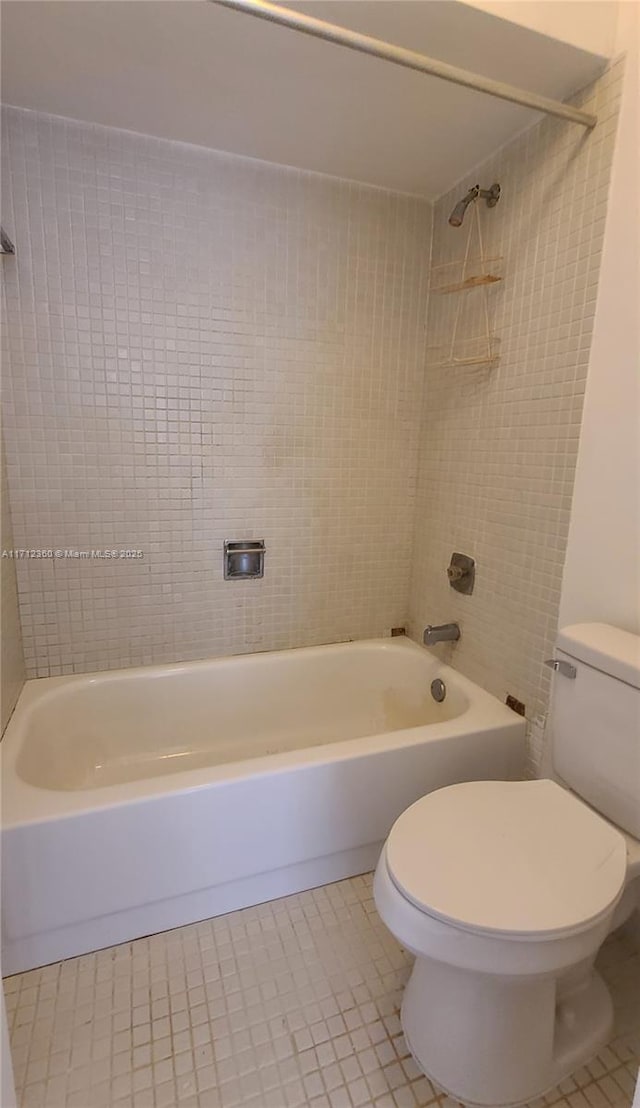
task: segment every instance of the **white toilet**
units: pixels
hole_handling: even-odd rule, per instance
[[[456,1098],[469,1105],[518,1105],[546,1092],[595,1054],[612,1033],[612,1007],[608,991],[592,964],[605,936],[640,907],[640,638],[603,624],[582,624],[559,633],[555,686],[550,718],[553,766],[557,781],[471,782],[436,790],[413,805],[394,823],[377,867],[373,889],[377,908],[388,928],[417,958],[402,1001],[402,1025],[410,1049],[422,1070]]]

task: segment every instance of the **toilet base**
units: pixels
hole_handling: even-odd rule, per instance
[[[576,968],[567,977],[500,977],[465,970],[418,956],[403,997],[401,1021],[409,1049],[420,1068],[453,1097],[474,1108],[513,1108],[547,1092],[595,1055],[611,1036],[613,1018],[611,999],[603,981],[590,964]]]

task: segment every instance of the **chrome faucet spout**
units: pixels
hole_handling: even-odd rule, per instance
[[[429,625],[425,628],[423,636],[423,643],[428,646],[443,642],[454,642],[460,640],[460,629],[457,623],[453,622],[442,625]]]

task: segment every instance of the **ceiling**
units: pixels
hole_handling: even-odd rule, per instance
[[[5,103],[242,154],[433,198],[443,194],[485,156],[539,118],[534,112],[452,84],[403,69],[200,0],[6,0],[2,4],[2,89]],[[562,100],[602,71],[604,58],[454,0],[316,0],[290,6],[489,76]],[[590,7],[577,1],[572,8]]]

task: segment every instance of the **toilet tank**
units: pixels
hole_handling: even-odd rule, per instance
[[[575,668],[575,678],[563,674],[563,666],[555,674],[550,718],[553,767],[559,778],[603,815],[640,840],[640,636],[603,624],[591,623],[571,626],[559,632],[555,658]]]

